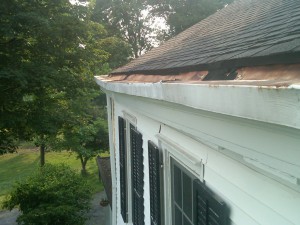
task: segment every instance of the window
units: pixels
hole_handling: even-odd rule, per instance
[[[172,224],[175,225],[228,225],[228,211],[225,203],[217,196],[210,190],[191,173],[176,161],[173,159],[171,159],[171,166],[172,182],[171,186],[172,192],[171,204],[172,210]]]
[[[120,202],[121,206],[120,208],[122,217],[124,222],[127,223],[132,221],[133,225],[144,225],[144,176],[143,153],[143,143],[142,134],[131,124],[125,119],[118,117],[119,127],[119,153],[120,175]]]
[[[164,224],[177,225],[228,225],[229,217],[229,209],[219,196],[216,195],[206,184],[203,176],[204,170],[203,158],[199,157],[197,149],[199,148],[199,144],[193,140],[186,138],[183,136],[180,144],[174,141],[164,134],[157,135],[159,143],[163,151],[163,158],[164,190]],[[186,145],[182,146],[183,141],[185,141]],[[189,146],[189,148],[185,148],[185,146]]]
[[[193,187],[192,183],[195,177],[186,170],[178,163],[172,158],[171,164],[172,172],[172,186],[171,184],[172,190],[172,219],[174,225],[193,225],[193,211]]]

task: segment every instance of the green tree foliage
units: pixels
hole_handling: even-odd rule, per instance
[[[64,132],[63,141],[62,139],[64,148],[72,151],[77,153],[77,155],[80,160],[82,168],[82,174],[86,174],[86,165],[88,160],[92,158],[98,154],[108,149],[108,134],[107,121],[99,117],[98,119],[91,121],[88,123],[83,122],[72,127],[72,129],[66,130]]]
[[[17,144],[16,141],[16,136],[12,130],[4,129],[2,130],[0,130],[0,155],[7,153],[12,153],[16,151],[17,147],[16,148]]]
[[[86,174],[86,165],[88,161],[98,154],[102,152],[107,151],[109,147],[108,136],[108,127],[106,117],[106,108],[104,107],[105,103],[105,95],[103,94],[99,96],[96,91],[93,98],[92,94],[83,96],[80,100],[78,99],[72,103],[71,109],[74,114],[70,119],[69,117],[70,122],[66,123],[63,129],[60,130],[60,134],[52,144],[55,149],[66,149],[75,152],[77,156],[81,163],[82,169],[82,174]],[[86,107],[82,107],[83,104]]]
[[[170,37],[174,36],[214,13],[218,10],[222,8],[227,4],[233,2],[233,0],[166,0],[162,1],[152,0],[148,0],[153,7],[152,11],[153,15],[158,15],[164,17],[169,28],[169,35]]]
[[[149,3],[145,0],[96,0],[96,3],[93,15],[93,20],[103,23],[106,27],[108,31],[112,34],[123,38],[123,40],[130,44],[131,48],[132,56],[136,58],[146,51],[153,47],[153,39],[152,35],[155,29],[151,25],[151,21],[153,18],[149,13],[147,15]]]
[[[47,164],[34,174],[22,182],[17,183],[12,190],[10,194],[10,198],[4,203],[4,207],[10,210],[17,206],[18,206],[22,213],[17,220],[18,224],[43,225],[83,225],[86,218],[85,213],[89,208],[89,204],[92,194],[91,189],[83,178],[68,167],[64,165],[55,165]]]
[[[101,67],[101,71],[98,72],[98,74],[108,74],[110,71],[105,70],[105,66],[106,67],[110,69],[114,69],[119,67],[127,63],[128,63],[131,54],[131,50],[130,46],[126,41],[121,39],[121,38],[115,36],[111,36],[101,40],[101,46],[103,50],[110,53],[109,57],[106,64],[105,64]]]
[[[93,16],[92,15],[93,20],[104,24],[109,33],[123,38],[126,42],[130,44],[133,57],[136,58],[159,43],[179,33],[222,8],[234,0],[149,0],[96,0]],[[165,22],[165,27],[170,28],[159,27],[156,22],[159,18],[162,23]]]
[[[24,1],[18,0],[2,0],[0,10],[0,87],[2,91],[0,97],[0,152],[14,151],[16,147],[15,139],[33,139],[40,148],[41,152],[41,164],[44,164],[44,152],[57,136],[60,131],[74,116],[71,103],[87,95],[91,91],[99,90],[93,79],[93,75],[105,72],[109,72],[111,68],[123,64],[128,59],[128,44],[115,37],[110,37],[105,29],[101,24],[90,19],[92,8],[78,4],[72,4],[67,0]]]

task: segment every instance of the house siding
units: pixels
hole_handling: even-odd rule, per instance
[[[224,115],[187,107],[182,105],[121,94],[107,91],[108,96],[114,101],[114,119],[110,122],[112,127],[111,138],[114,142],[114,148],[118,149],[118,129],[116,123],[118,116],[124,116],[124,112],[136,118],[136,126],[143,135],[144,163],[144,201],[145,225],[150,224],[150,204],[148,150],[147,141],[150,140],[160,147],[161,145],[158,134],[166,136],[183,151],[187,150],[201,160],[205,168],[205,172],[201,175],[207,186],[219,195],[230,208],[230,215],[231,225],[252,225],[256,224],[265,225],[281,225],[300,224],[300,190],[297,178],[300,170],[300,153],[299,148],[300,142],[298,129]],[[116,211],[116,225],[124,225],[120,212],[120,183],[119,164],[115,163],[116,187],[115,193],[116,197],[116,206],[112,209]],[[244,159],[252,159],[259,163],[260,167]],[[115,160],[119,163],[119,157],[116,153]],[[266,162],[271,164],[263,167]]]

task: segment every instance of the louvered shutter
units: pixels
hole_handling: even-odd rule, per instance
[[[126,122],[122,117],[118,117],[119,129],[119,154],[120,174],[120,194],[121,210],[121,214],[124,221],[126,223],[128,222],[127,207],[127,178],[126,151]]]
[[[131,141],[131,153],[132,175],[132,221],[134,225],[143,225],[144,223],[144,196],[143,198],[144,190],[144,180],[143,153],[142,143],[143,144],[142,134],[137,131],[136,128],[131,125],[130,129]]]
[[[193,196],[194,205],[194,224],[197,225],[227,225],[228,223],[228,211],[226,205],[219,197],[214,194],[202,183],[198,180],[194,180],[193,185]]]
[[[160,181],[160,154],[159,150],[155,144],[150,141],[148,141],[148,145],[149,165],[149,170],[150,192],[150,211],[151,225],[161,225],[161,195],[160,190],[161,186]]]

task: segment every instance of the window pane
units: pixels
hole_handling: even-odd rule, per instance
[[[187,215],[190,220],[192,220],[192,179],[187,175],[183,172],[182,174],[183,190],[183,210],[186,215]]]
[[[192,225],[191,221],[190,223],[189,221],[184,215],[183,218],[183,225]]]
[[[182,214],[181,212],[175,204],[174,214],[175,213],[174,217],[175,221],[173,222],[176,222],[172,224],[178,225],[182,225]]]
[[[182,207],[182,182],[181,171],[175,164],[174,166],[174,174],[173,172],[174,176],[174,198],[175,202],[180,206],[178,207]]]

